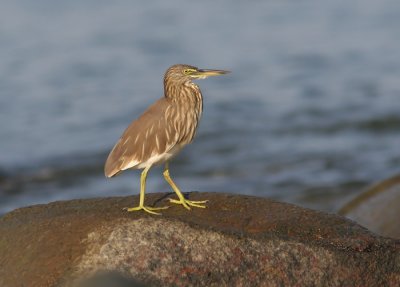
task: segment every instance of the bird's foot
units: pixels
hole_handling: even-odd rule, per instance
[[[122,209],[128,212],[138,211],[142,210],[151,214],[157,215],[161,215],[162,214],[154,211],[157,210],[161,210],[169,208],[169,206],[161,207],[154,207],[139,206],[137,207],[127,208],[127,207]]]
[[[206,208],[206,206],[204,205],[202,205],[209,201],[208,200],[198,201],[191,201],[183,198],[181,199],[175,200],[177,199],[171,199],[170,197],[169,201],[172,203],[179,204],[183,205],[186,209],[190,210],[191,209],[190,206],[195,207],[202,208]]]

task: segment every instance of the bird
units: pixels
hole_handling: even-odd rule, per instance
[[[170,203],[179,204],[189,210],[193,207],[206,208],[205,204],[208,200],[198,201],[193,201],[186,199],[171,177],[169,170],[169,163],[184,147],[192,142],[195,136],[203,110],[203,98],[199,86],[193,80],[226,74],[230,71],[222,70],[200,69],[191,65],[177,64],[168,68],[164,76],[164,96],[160,98],[127,127],[109,154],[105,164],[104,171],[106,177],[111,178],[128,169],[137,169],[142,170],[140,178],[140,197],[138,206],[123,208],[129,212],[142,210],[151,214],[160,215],[158,211],[169,208],[169,206],[157,207],[151,207],[144,204],[147,174],[153,166],[164,164],[163,176],[179,199],[169,199]]]

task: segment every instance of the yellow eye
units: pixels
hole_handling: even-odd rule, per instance
[[[189,75],[195,71],[196,70],[190,69],[186,69],[183,71],[185,75]]]

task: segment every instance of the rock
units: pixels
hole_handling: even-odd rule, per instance
[[[108,271],[112,272],[116,283],[110,286],[128,286],[127,280],[148,286],[398,286],[400,279],[400,241],[378,236],[349,220],[339,216],[315,211],[262,198],[218,193],[190,193],[189,198],[195,200],[209,199],[208,208],[188,211],[180,206],[175,206],[163,212],[162,216],[149,215],[142,212],[131,213],[123,212],[121,208],[138,203],[138,197],[123,197],[64,201],[18,209],[0,218],[0,286],[77,286],[92,286],[74,280]],[[146,203],[166,204],[167,194],[147,194]]]
[[[347,204],[338,212],[366,227],[370,230],[380,235],[400,239],[400,175],[397,175],[381,182],[369,188]]]

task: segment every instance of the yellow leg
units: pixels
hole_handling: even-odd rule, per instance
[[[148,207],[144,206],[144,198],[145,194],[146,182],[147,174],[151,166],[149,166],[144,169],[141,174],[140,185],[140,199],[139,206],[137,207],[129,208],[125,208],[123,209],[129,212],[143,210],[146,212],[157,215],[161,214],[153,211],[156,210],[160,210],[169,208],[169,206],[163,207]]]
[[[190,206],[202,208],[206,208],[206,206],[201,204],[205,204],[208,200],[200,201],[191,201],[184,198],[184,196],[176,185],[171,178],[169,172],[169,164],[168,161],[165,165],[165,168],[163,174],[165,179],[170,185],[179,198],[178,200],[173,199],[169,199],[171,203],[182,204],[186,209],[191,210]]]

